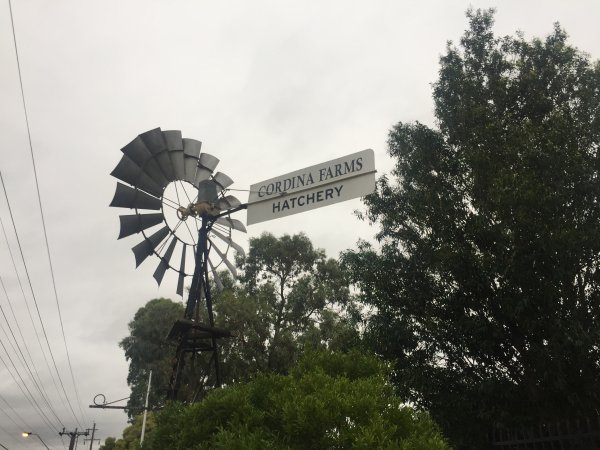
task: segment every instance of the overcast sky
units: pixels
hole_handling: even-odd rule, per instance
[[[109,175],[121,156],[120,149],[138,134],[156,127],[182,130],[183,136],[203,141],[203,150],[220,158],[219,169],[233,178],[237,189],[248,189],[249,184],[372,147],[379,175],[391,168],[385,145],[388,130],[398,121],[420,121],[433,126],[431,90],[447,40],[458,40],[467,24],[464,12],[469,7],[497,7],[495,31],[502,36],[522,30],[528,38],[547,35],[558,20],[570,35],[570,42],[598,59],[600,55],[600,1],[366,1],[149,1],[13,0],[13,14],[38,179],[64,329],[80,401],[75,396],[61,331],[46,249],[21,98],[8,1],[0,4],[0,165],[36,301],[61,379],[51,380],[52,357],[44,348],[45,342],[4,197],[0,191],[0,214],[23,288],[23,296],[4,236],[0,234],[0,274],[9,297],[0,289],[0,304],[12,328],[0,317],[0,352],[0,444],[10,448],[42,448],[36,437],[20,438],[22,429],[39,433],[50,448],[64,448],[55,427],[58,420],[70,430],[98,423],[98,437],[119,436],[127,421],[124,412],[88,409],[95,394],[104,393],[108,401],[128,396],[127,365],[119,345],[136,310],[154,297],[175,297],[176,276],[168,273],[160,290],[152,277],[157,262],[150,259],[136,270],[131,247],[140,240],[137,236],[117,241],[120,211],[109,207],[117,181]],[[353,246],[359,238],[371,239],[377,230],[355,219],[352,211],[363,208],[359,199],[248,227],[248,235],[236,234],[236,241],[247,247],[247,238],[268,230],[276,234],[304,232],[331,256]],[[37,392],[6,336],[22,332],[58,419],[54,417]],[[12,359],[48,418],[36,412],[13,379]],[[60,395],[61,380],[70,397],[78,423]],[[235,215],[245,223],[245,211]],[[12,319],[11,305],[19,325]]]

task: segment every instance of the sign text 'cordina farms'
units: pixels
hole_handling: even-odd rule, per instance
[[[254,184],[250,188],[247,225],[302,212],[369,194],[375,190],[375,175],[374,154],[373,150],[369,149],[356,153]]]

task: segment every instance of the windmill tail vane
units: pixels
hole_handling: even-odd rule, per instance
[[[220,159],[201,150],[202,142],[182,137],[181,130],[162,131],[159,127],[139,135],[121,150],[123,155],[111,175],[119,180],[110,206],[134,210],[133,214],[121,215],[118,240],[136,234],[141,235],[142,240],[132,247],[137,267],[154,254],[159,260],[153,276],[160,287],[168,268],[177,273],[177,294],[183,297],[186,278],[192,277],[184,316],[173,325],[168,338],[178,342],[171,380],[169,398],[177,399],[186,357],[202,351],[211,353],[210,363],[215,367],[217,387],[220,383],[217,339],[230,336],[230,332],[215,327],[209,280],[210,273],[217,288],[221,289],[223,285],[218,273],[222,265],[236,277],[236,268],[227,255],[232,249],[243,255],[244,249],[232,240],[232,230],[247,232],[242,221],[229,217],[233,213],[247,207],[236,198],[225,193],[234,180],[222,172],[215,172]],[[200,321],[201,298],[205,298],[207,325]]]

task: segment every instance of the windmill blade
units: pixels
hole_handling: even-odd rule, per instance
[[[235,249],[239,254],[245,257],[245,252],[243,248],[238,244],[234,242],[231,238],[213,229],[211,231],[212,235],[213,234]]]
[[[126,237],[156,225],[163,221],[164,217],[162,213],[155,213],[149,214],[120,215],[120,233],[118,239]]]
[[[214,171],[218,164],[220,160],[216,157],[207,153],[201,153],[199,157],[199,160],[198,165],[210,170],[211,174]]]
[[[156,128],[140,135],[143,141],[157,162],[160,169],[167,180],[171,182],[174,178],[174,171],[169,157],[167,144],[160,128]]]
[[[160,210],[162,205],[161,200],[136,189],[118,182],[117,183],[117,187],[112,201],[109,206],[114,207],[132,208],[154,210]]]
[[[133,186],[143,190],[157,197],[161,197],[162,193],[162,188],[158,185],[135,164],[130,158],[125,155],[124,154],[115,168],[111,173],[112,176]]]
[[[208,180],[212,174],[219,162],[219,159],[212,155],[206,153],[202,153],[199,155],[198,166],[196,172],[195,179],[193,185],[198,186],[201,181]]]
[[[155,248],[163,241],[170,231],[168,226],[165,226],[132,248],[132,250],[134,253],[136,261],[136,268],[149,256],[153,253]]]
[[[133,140],[131,142],[121,149],[121,151],[141,168],[154,182],[164,188],[168,183],[168,181],[163,174],[149,149],[146,146],[140,135]]]
[[[174,251],[177,241],[177,237],[174,235],[165,253],[161,258],[161,260],[155,271],[153,275],[159,287],[166,271],[169,267],[169,263]]]
[[[189,138],[183,138],[183,147],[185,156],[194,158],[197,162],[201,151],[201,145],[202,145],[201,141]]]
[[[235,197],[231,195],[223,197],[222,198],[218,200],[217,205],[218,208],[223,211],[241,206],[241,202]]]
[[[152,154],[146,146],[140,136],[138,136],[120,150],[135,162],[138,166],[142,167],[144,163],[152,158]]]
[[[233,180],[228,176],[221,172],[217,172],[213,177],[213,179],[221,188],[223,190],[232,184],[233,184]]]
[[[201,149],[201,142],[193,139],[185,138],[183,140],[184,152],[185,180],[194,185],[197,165]]]
[[[183,296],[184,283],[185,273],[185,268],[186,250],[187,246],[184,244],[183,246],[181,258],[180,268],[179,272],[177,288],[176,293],[181,296]]]
[[[183,180],[185,177],[184,158],[182,134],[180,130],[168,130],[163,132],[163,136],[165,139],[169,153],[169,158],[170,158],[174,173],[174,179],[179,180]]]
[[[197,187],[203,181],[209,180],[212,173],[212,171],[203,167],[199,166],[198,166],[196,170],[196,172],[193,184]]]
[[[247,231],[245,227],[242,222],[236,219],[232,219],[228,217],[219,217],[215,222],[224,226],[235,229],[242,232],[246,232]]]
[[[219,291],[222,291],[224,287],[219,275],[217,271],[210,258],[208,258],[208,262],[215,282],[216,286]]]
[[[225,254],[215,245],[214,246],[213,242],[209,237],[209,243],[210,241],[212,245],[211,249],[215,251],[226,265],[231,272],[234,277],[237,277],[237,271],[235,265],[230,262],[227,258]]]

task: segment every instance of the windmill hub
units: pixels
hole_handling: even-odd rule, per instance
[[[221,211],[215,204],[210,202],[204,201],[200,201],[198,202],[189,204],[187,207],[179,207],[177,210],[177,215],[180,220],[185,221],[189,217],[217,216]]]
[[[227,194],[227,188],[234,182],[230,177],[216,169],[220,159],[201,151],[201,141],[182,137],[181,131],[157,128],[141,134],[120,150],[123,154],[120,161],[111,174],[120,180],[110,206],[135,210],[133,214],[120,216],[121,227],[119,239],[138,234],[144,239],[132,248],[138,266],[153,254],[160,260],[154,274],[155,281],[160,285],[167,270],[171,269],[178,274],[177,294],[183,296],[186,277],[194,278],[197,259],[196,254],[200,249],[200,230],[206,226],[203,247],[206,243],[210,251],[203,260],[204,268],[212,273],[216,286],[222,286],[217,271],[226,266],[235,277],[236,271],[235,265],[228,259],[228,253],[233,249],[243,255],[243,248],[232,240],[232,230],[247,231],[240,221],[229,216],[229,212],[238,210],[244,206],[236,197]],[[207,285],[206,280],[202,280],[201,286]]]

